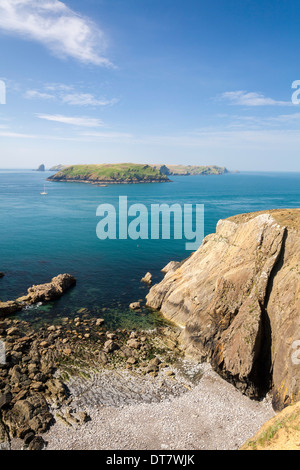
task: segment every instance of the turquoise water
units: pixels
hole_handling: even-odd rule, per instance
[[[148,270],[153,274],[155,282],[163,278],[160,269],[171,260],[182,260],[190,254],[185,248],[186,240],[112,240],[100,241],[96,235],[96,226],[100,219],[95,216],[98,205],[108,203],[117,207],[119,196],[127,196],[129,204],[142,203],[148,206],[155,203],[179,204],[192,203],[205,204],[205,234],[213,232],[219,219],[240,213],[265,209],[300,207],[300,173],[245,173],[209,176],[172,177],[173,183],[130,185],[116,185],[100,187],[78,183],[62,183],[46,182],[47,196],[41,196],[46,178],[53,173],[47,172],[0,170],[0,270],[7,274],[0,282],[0,300],[13,299],[26,293],[29,286],[46,282],[58,274],[68,272],[76,277],[78,285],[58,301],[22,312],[21,317],[33,320],[43,318],[49,321],[74,314],[81,308],[88,308],[92,314],[106,318],[112,326],[151,327],[160,322],[160,317],[145,310],[136,314],[128,309],[129,303],[144,298],[148,290],[139,280]]]

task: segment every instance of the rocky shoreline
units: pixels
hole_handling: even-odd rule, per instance
[[[163,327],[149,331],[108,330],[103,319],[91,317],[87,311],[80,311],[80,317],[63,319],[55,325],[45,325],[37,331],[27,322],[13,319],[0,321],[0,341],[4,342],[6,350],[6,364],[0,365],[0,449],[15,450],[57,450],[122,449],[126,450],[163,449],[237,449],[248,439],[270,418],[274,416],[270,400],[256,402],[246,397],[212,371],[210,365],[186,358],[178,342],[180,329],[173,327]]]
[[[103,374],[100,388],[103,392],[103,376],[110,383],[118,370],[127,373],[137,371],[141,383],[145,383],[145,377],[155,379],[162,370],[166,378],[173,379],[174,373],[170,367],[182,354],[177,342],[178,330],[169,328],[145,332],[118,330],[112,332],[107,330],[103,319],[93,318],[84,313],[81,317],[63,319],[60,324],[42,326],[37,332],[25,321],[10,319],[0,321],[0,340],[5,346],[6,362],[0,365],[0,447],[9,448],[15,439],[23,441],[21,447],[31,450],[43,448],[47,445],[42,436],[58,419],[68,425],[80,425],[90,418],[77,404],[75,413],[70,411],[70,406],[75,398],[74,391],[74,382],[90,379],[91,375]],[[182,387],[176,387],[172,382],[172,387],[166,387],[166,395],[173,395],[182,391]],[[73,383],[73,393],[70,393],[69,383]],[[112,399],[108,392],[106,400]],[[120,380],[116,381],[120,389]],[[116,390],[116,383],[112,389]],[[97,403],[101,403],[98,396]],[[115,397],[116,404],[119,398]],[[61,414],[60,409],[65,410]]]
[[[159,311],[173,323],[150,331],[108,330],[103,319],[91,317],[87,309],[80,309],[76,318],[64,318],[55,324],[44,325],[37,331],[27,322],[10,318],[0,321],[0,346],[4,347],[6,361],[0,365],[0,448],[44,449],[199,449],[237,449],[279,410],[299,401],[299,372],[297,351],[299,328],[299,278],[298,264],[300,211],[281,210],[269,213],[249,214],[219,222],[216,234],[209,235],[198,250],[182,262],[170,262],[162,271],[166,274],[162,282],[153,286],[150,272],[140,280],[151,287],[146,299],[148,307]],[[77,282],[72,276],[66,274],[53,278],[51,282],[30,288],[27,294],[15,301],[18,308],[38,302],[45,302],[59,297]],[[7,315],[12,305],[0,302],[0,316]],[[141,304],[139,300],[129,305],[132,310],[140,310]],[[123,431],[117,435],[120,425]],[[168,434],[169,427],[175,432]]]
[[[149,180],[142,182],[144,181],[125,181],[127,180],[121,181],[113,181],[102,179],[104,180],[95,180],[73,179],[55,179],[52,177],[50,177],[46,180],[49,181],[75,183],[79,183],[90,184],[96,186],[102,187],[106,187],[110,185],[115,185],[120,184],[124,185],[129,184],[138,184],[147,183],[151,184],[155,183],[159,183],[172,182],[169,180],[170,181],[162,180]]]

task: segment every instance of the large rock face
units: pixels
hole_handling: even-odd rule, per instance
[[[201,360],[209,360],[218,372],[233,383],[245,393],[253,397],[259,397],[272,388],[274,409],[279,409],[300,399],[300,366],[295,349],[298,345],[300,358],[300,311],[300,271],[299,267],[300,243],[300,210],[279,210],[261,213],[247,214],[219,221],[216,232],[206,237],[198,250],[184,262],[179,264],[171,263],[165,269],[166,275],[162,282],[152,287],[147,297],[147,305],[160,310],[165,317],[184,327],[181,337],[187,353]]]

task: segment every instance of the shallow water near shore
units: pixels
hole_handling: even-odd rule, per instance
[[[100,241],[96,235],[96,227],[99,220],[96,216],[96,209],[100,204],[107,203],[117,207],[119,196],[128,196],[128,204],[141,203],[148,207],[153,203],[205,204],[205,235],[214,231],[218,220],[240,213],[273,208],[294,208],[300,206],[299,188],[300,173],[242,173],[208,177],[202,176],[172,177],[173,183],[118,185],[100,187],[77,183],[57,183],[44,181],[53,172],[40,172],[25,170],[0,170],[0,212],[1,216],[0,233],[0,270],[6,274],[0,281],[0,300],[12,300],[24,294],[31,285],[47,282],[56,275],[67,272],[77,277],[77,285],[58,301],[32,307],[20,313],[19,317],[35,323],[42,320],[53,323],[63,317],[77,315],[84,307],[92,315],[104,318],[112,328],[153,328],[164,321],[159,314],[145,308],[135,313],[128,308],[129,303],[145,298],[149,288],[140,281],[147,271],[152,272],[154,282],[160,281],[163,276],[161,269],[171,260],[183,260],[191,253],[185,250],[186,240],[114,240]],[[45,183],[48,196],[41,196]]]

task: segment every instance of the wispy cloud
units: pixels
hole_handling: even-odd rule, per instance
[[[276,100],[272,98],[266,97],[264,94],[256,92],[249,92],[240,90],[236,91],[225,92],[218,96],[217,99],[229,102],[231,105],[246,106],[290,106],[291,102],[282,101]]]
[[[82,16],[72,10],[62,2],[58,0],[1,0],[0,5],[0,30],[16,35],[29,40],[34,40],[44,45],[60,58],[70,57],[84,63],[88,63],[100,66],[112,66],[112,63],[103,55],[106,48],[106,40],[102,31],[88,18]]]
[[[300,112],[295,113],[274,115],[272,116],[250,115],[229,115],[231,114],[217,116],[221,119],[218,127],[215,123],[212,127],[214,130],[219,129],[227,130],[238,129],[245,130],[266,129],[264,130],[276,129],[287,130],[300,129]]]
[[[68,85],[61,83],[52,83],[50,84],[46,84],[44,88],[45,88],[45,90],[53,92],[56,91],[62,91],[66,92],[67,91],[71,91],[74,89],[73,85]]]
[[[60,85],[56,88],[54,87],[46,86],[42,91],[38,90],[27,90],[24,96],[27,99],[55,100],[65,104],[75,106],[82,106],[101,107],[112,106],[120,100],[114,98],[112,99],[108,99],[103,97],[99,98],[90,93],[76,92],[73,87]]]
[[[73,117],[61,115],[37,114],[38,118],[46,120],[75,126],[82,127],[87,127],[91,128],[102,127],[104,126],[104,124],[101,120],[96,118],[82,117]]]
[[[26,99],[35,99],[52,100],[57,98],[55,96],[48,93],[43,93],[36,90],[27,90],[24,96],[25,96]]]
[[[67,104],[71,105],[86,106],[107,106],[112,105],[118,102],[118,100],[116,99],[106,100],[108,99],[99,99],[88,93],[71,93],[63,96],[62,97],[62,101]]]
[[[116,141],[114,140],[123,139],[127,140],[133,138],[133,135],[128,133],[116,132],[91,132],[87,131],[89,132],[81,132],[80,135],[84,137],[96,138],[98,139],[111,140]]]
[[[38,135],[29,134],[13,132],[11,131],[3,131],[5,132],[0,131],[0,137],[14,138],[29,139],[34,139],[38,138]]]

